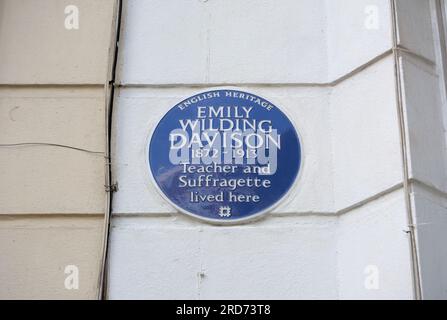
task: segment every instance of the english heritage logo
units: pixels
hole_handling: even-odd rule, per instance
[[[215,90],[198,94],[182,101],[172,108],[157,125],[150,139],[148,159],[151,173],[159,190],[178,209],[186,213],[211,222],[236,222],[257,216],[270,210],[287,194],[297,178],[301,163],[301,144],[294,126],[284,113],[268,101],[253,94],[235,90]]]

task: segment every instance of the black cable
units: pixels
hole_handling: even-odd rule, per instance
[[[111,79],[108,83],[110,87],[110,98],[108,112],[108,121],[107,125],[108,135],[108,148],[109,152],[108,157],[108,167],[109,183],[112,184],[113,178],[112,173],[110,152],[112,145],[111,139],[113,110],[115,94],[115,87],[116,73],[118,61],[118,55],[121,30],[123,4],[123,0],[118,0],[118,6],[116,30],[115,48],[112,65]],[[103,300],[107,300],[108,276],[107,278],[108,267],[109,245],[110,222],[112,209],[112,204],[113,192],[109,192],[108,212],[106,213],[105,237],[104,260],[102,261],[101,272],[101,286],[99,289],[99,299]]]
[[[31,146],[48,146],[65,148],[75,150],[92,154],[104,155],[106,153],[98,151],[94,151],[86,149],[76,147],[67,145],[52,143],[31,142],[26,142],[28,143],[18,143],[4,144],[0,144],[0,147],[10,147]]]

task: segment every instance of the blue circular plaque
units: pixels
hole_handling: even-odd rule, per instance
[[[182,101],[169,110],[156,127],[150,138],[148,156],[149,169],[156,185],[164,197],[180,211],[210,222],[236,222],[255,217],[272,209],[286,194],[292,187],[298,176],[301,163],[301,145],[299,137],[293,125],[286,115],[274,105],[265,99],[253,94],[235,90],[224,89],[199,93]]]

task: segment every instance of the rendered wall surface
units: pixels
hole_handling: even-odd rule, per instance
[[[438,0],[323,0],[239,1],[124,0],[111,133],[113,182],[118,182],[118,191],[113,194],[107,297],[113,299],[329,299],[412,299],[416,298],[409,229],[409,215],[413,219],[422,299],[447,298],[447,252],[445,248],[447,218],[447,108],[445,48],[439,40],[442,36]],[[0,0],[0,146],[0,240],[0,299],[34,298],[97,298],[102,249],[105,204],[106,146],[106,84],[110,79],[116,10],[116,0],[44,0]],[[158,194],[148,175],[146,148],[150,132],[165,113],[179,101],[198,92],[217,88],[236,88],[260,95],[284,110],[295,123],[303,144],[303,163],[299,182],[279,206],[261,219],[249,224],[222,227],[207,224],[178,213]],[[67,30],[64,24],[68,4],[79,8],[79,29]],[[65,267],[75,265],[79,270],[79,290],[67,290]],[[89,150],[94,153],[47,145],[5,146],[32,142],[64,145]],[[403,129],[399,126],[402,107]]]
[[[2,60],[0,68],[0,83],[7,84],[84,84],[103,84],[107,75],[108,63],[107,56],[110,40],[110,35],[113,22],[113,8],[116,1],[110,0],[76,0],[72,1],[64,0],[46,0],[37,2],[30,0],[3,0],[0,4],[1,23],[0,34],[2,41],[0,48],[0,56]],[[79,11],[79,29],[66,30],[65,25],[65,19],[69,15],[65,13],[65,8],[70,5],[75,5]]]
[[[446,49],[439,37],[446,37],[438,30],[446,27],[445,22],[436,17],[440,14],[441,4],[438,8],[435,1],[402,1],[397,1],[399,28],[399,41],[402,46],[409,49],[411,54],[403,54],[399,62],[402,73],[404,106],[407,119],[406,125],[408,133],[406,143],[409,151],[412,211],[416,228],[422,291],[422,299],[447,299],[447,280],[446,276],[447,264],[447,251],[445,245],[447,238],[445,230],[447,226],[447,152],[446,138],[447,110],[445,68],[445,57]]]
[[[114,18],[115,1],[109,0],[88,1],[84,0],[62,1],[2,0],[0,4],[0,144],[32,143],[48,143],[65,145],[98,152],[94,154],[66,148],[43,145],[0,147],[0,298],[9,299],[73,298],[96,299],[98,294],[98,281],[101,259],[105,203],[105,104],[106,94],[103,88],[107,78],[110,40]],[[65,7],[74,4],[79,9],[79,29],[65,29]],[[77,266],[79,273],[79,288],[67,290],[65,282],[70,273],[66,274],[66,266]]]
[[[238,0],[216,1],[155,1],[134,0],[125,2],[124,13],[123,38],[119,64],[120,82],[125,83],[156,84],[252,83],[326,82],[326,59],[324,23],[324,16],[320,11],[324,6],[324,0],[304,0],[298,1],[284,0],[280,6],[275,1]],[[163,33],[158,32],[163,28]]]
[[[407,215],[397,102],[390,1],[344,1],[341,7],[334,1],[283,1],[281,8],[272,7],[268,0],[257,6],[253,1],[233,1],[229,4],[218,1],[196,2],[182,5],[182,14],[173,11],[174,1],[124,1],[118,80],[121,85],[115,96],[112,149],[114,178],[121,188],[114,195],[111,238],[108,298],[189,298],[193,299],[236,298],[319,298],[414,299]],[[236,87],[263,96],[285,110],[295,122],[303,140],[304,162],[299,183],[281,205],[261,220],[251,224],[229,227],[212,226],[179,214],[163,200],[150,181],[145,161],[149,133],[160,118],[177,102],[195,93],[217,87]],[[379,287],[372,288],[366,284],[371,268],[379,271]],[[369,29],[367,6],[373,6],[380,23]],[[146,12],[157,12],[155,19],[146,19]],[[165,38],[156,30],[167,30]],[[263,24],[265,20],[279,23]],[[297,19],[284,19],[293,15]]]

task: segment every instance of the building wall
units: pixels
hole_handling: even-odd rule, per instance
[[[108,298],[187,298],[194,299],[261,298],[416,299],[418,277],[423,298],[447,298],[447,253],[444,247],[447,203],[446,132],[447,125],[446,63],[441,9],[446,0],[343,0],[343,5],[333,0],[304,0],[260,1],[254,0],[162,1],[124,0],[112,124],[112,180],[119,185],[113,198],[107,290]],[[98,298],[107,197],[106,130],[117,7],[115,0],[44,0],[0,0],[0,255],[0,298]],[[234,87],[263,96],[287,112],[296,125],[302,139],[304,160],[300,180],[290,194],[275,210],[254,223],[228,227],[213,226],[182,215],[162,199],[150,181],[145,161],[149,132],[176,102],[203,90]],[[74,4],[79,10],[79,29],[65,29],[66,7]],[[79,289],[66,289],[67,265],[79,269]],[[416,257],[412,255],[411,231],[415,234]],[[53,144],[85,149],[80,151]]]
[[[408,133],[406,139],[409,156],[409,171],[412,213],[416,227],[417,242],[422,290],[422,298],[427,299],[447,299],[447,250],[443,244],[447,242],[447,234],[443,231],[447,226],[447,168],[446,139],[447,117],[446,82],[446,61],[445,32],[447,13],[447,1],[404,1],[397,1],[399,28],[399,44],[409,51],[400,57],[399,66],[402,70],[403,94],[403,104],[406,116],[406,129]]]
[[[413,291],[409,237],[405,231],[408,225],[397,105],[390,1],[345,1],[342,7],[332,1],[283,1],[281,6],[269,1],[189,1],[124,1],[118,79],[120,86],[115,98],[113,130],[113,172],[120,189],[114,196],[110,247],[109,298],[359,298],[414,298]],[[299,183],[281,205],[263,219],[251,224],[228,227],[211,226],[176,213],[159,195],[149,180],[145,159],[145,150],[149,133],[156,123],[178,100],[212,87],[238,87],[269,99],[290,114],[302,138],[304,162]],[[377,289],[366,285],[370,270],[378,269],[381,283]],[[371,29],[368,22],[371,6],[380,22]],[[149,12],[155,13],[152,19],[146,19]]]
[[[102,251],[105,199],[104,183],[106,170],[104,154],[106,143],[105,132],[106,92],[103,85],[107,82],[109,63],[109,50],[113,27],[115,1],[109,0],[53,0],[43,1],[21,0],[1,0],[0,5],[0,145],[0,218],[0,298],[6,299],[19,298],[81,298],[95,299],[98,295],[98,281]],[[67,29],[64,24],[67,17],[65,7],[75,5],[79,11],[79,29]],[[67,277],[75,276],[70,266],[75,266],[79,272],[79,289],[68,290],[65,285]],[[67,148],[46,145],[4,146],[18,143],[43,143],[58,144],[95,151],[95,154]]]

